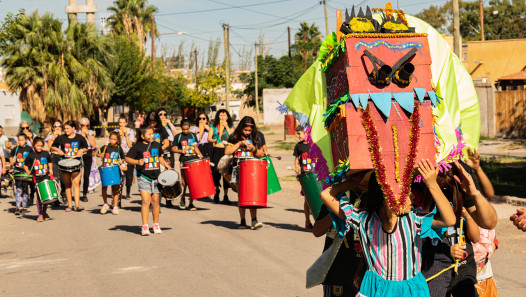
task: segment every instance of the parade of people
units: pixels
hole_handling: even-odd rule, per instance
[[[0,97],[6,98],[0,111],[0,205],[5,207],[0,219],[5,228],[0,255],[0,276],[7,281],[0,295],[17,296],[50,295],[87,296],[278,296],[371,297],[375,296],[456,297],[523,296],[526,231],[525,193],[526,153],[524,120],[517,115],[526,102],[524,62],[518,76],[492,64],[501,48],[488,46],[478,56],[472,53],[485,39],[524,41],[517,33],[501,39],[494,36],[497,24],[490,21],[484,34],[484,20],[502,17],[506,9],[519,25],[525,22],[514,12],[526,7],[513,1],[480,2],[480,28],[475,28],[467,12],[479,13],[466,3],[454,4],[393,3],[356,3],[326,0],[286,18],[247,7],[294,2],[283,11],[306,5],[296,0],[238,4],[209,1],[214,6],[167,14],[146,0],[115,0],[96,25],[97,0],[87,0],[85,5],[71,0],[66,8],[67,24],[47,13],[7,12],[0,26]],[[221,24],[225,41],[199,38],[190,26],[179,26],[190,32],[177,32],[163,17],[216,12],[233,9],[275,17],[274,22]],[[262,32],[250,51],[242,44],[252,31],[293,23],[303,20],[295,36],[287,27],[288,45],[281,59]],[[178,51],[155,43],[169,35],[193,39],[189,54],[180,40]],[[323,6],[326,32],[303,16]],[[208,42],[208,52],[201,51],[197,42]],[[484,77],[475,76],[480,66],[487,72]],[[225,47],[224,56],[218,57],[221,42]],[[518,62],[517,53],[505,52]],[[0,8],[15,6],[0,1]],[[505,95],[515,99],[504,104]]]

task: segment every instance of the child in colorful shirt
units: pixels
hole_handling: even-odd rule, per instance
[[[102,167],[120,166],[120,170],[126,171],[127,169],[125,164],[123,164],[125,156],[123,151],[120,145],[120,137],[119,132],[113,131],[109,133],[109,144],[104,146],[100,148],[98,155],[102,160]],[[122,180],[125,175],[121,174],[121,184],[111,185],[113,201],[113,205],[112,214],[117,215],[119,214],[119,202],[121,189],[123,182]],[[102,189],[103,206],[101,209],[101,214],[105,214],[110,208],[107,202],[107,190],[108,186],[103,186]]]
[[[29,195],[29,190],[31,185],[31,181],[26,181],[16,178],[16,174],[25,174],[24,168],[23,168],[25,160],[27,157],[33,150],[31,146],[27,144],[28,140],[26,134],[20,133],[17,137],[17,146],[11,150],[11,163],[14,164],[15,183],[15,187],[16,205],[15,215],[19,215],[26,211]]]
[[[315,164],[308,156],[310,151],[310,145],[307,141],[304,129],[301,125],[298,125],[295,130],[299,141],[295,146],[293,154],[295,157],[295,170],[297,174],[304,174],[310,172],[314,170]],[[310,213],[311,211],[306,199],[302,190],[300,193],[304,201],[305,228],[308,230],[311,230],[313,226],[310,219]]]

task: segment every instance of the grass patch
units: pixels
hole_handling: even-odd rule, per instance
[[[484,170],[490,179],[495,189],[496,195],[508,195],[526,198],[526,184],[523,179],[526,175],[526,159],[510,157],[483,157],[481,160],[481,165]]]
[[[273,143],[271,147],[274,149],[280,150],[284,150],[289,151],[293,150],[296,144],[295,142],[291,142],[285,141],[280,140]]]
[[[492,137],[480,136],[480,140],[497,140],[500,138],[496,137]]]

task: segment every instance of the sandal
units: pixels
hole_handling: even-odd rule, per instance
[[[71,212],[72,210],[72,208],[70,207],[68,207],[64,210],[67,212]]]
[[[76,207],[75,210],[76,212],[80,212],[80,211],[84,210],[84,207],[80,206]]]

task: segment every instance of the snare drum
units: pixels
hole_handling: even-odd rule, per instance
[[[14,174],[14,179],[17,180],[26,182],[30,182],[34,180],[33,179],[31,175],[23,174],[24,173],[20,173],[18,174]]]
[[[161,194],[163,198],[170,199],[174,199],[179,197],[182,193],[182,187],[179,179],[179,175],[176,171],[172,170],[168,170],[161,172],[157,179],[158,183],[158,187]]]
[[[80,171],[82,166],[81,161],[78,159],[63,159],[59,161],[58,162],[59,171],[72,173],[73,172]]]
[[[58,193],[56,187],[55,182],[50,180],[45,180],[37,184],[37,189],[40,199],[43,204],[49,204],[54,202],[58,200]]]

